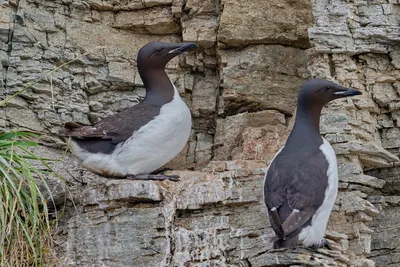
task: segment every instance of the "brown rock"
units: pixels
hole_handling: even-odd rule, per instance
[[[400,98],[395,91],[393,87],[390,83],[386,83],[378,84],[378,83],[374,85],[373,90],[373,98],[379,106],[384,108],[388,107],[391,102],[399,102]]]
[[[195,42],[201,46],[205,48],[209,48],[216,44],[217,38],[217,31],[218,25],[217,18],[212,16],[205,17],[195,18],[189,20],[185,20],[182,22],[183,26],[183,40],[187,42]]]
[[[276,111],[263,111],[255,113],[244,113],[217,120],[217,126],[214,143],[215,142],[214,159],[221,160],[239,159],[266,160],[271,158],[285,142],[289,133],[286,123],[284,115]]]
[[[261,46],[251,46],[239,51],[230,50],[226,51],[220,51],[221,62],[223,67],[221,77],[223,81],[222,86],[223,89],[222,96],[224,103],[223,108],[225,113],[229,115],[239,113],[245,111],[256,111],[264,109],[274,109],[286,114],[293,114],[295,108],[297,96],[297,92],[308,76],[306,69],[306,64],[307,60],[305,52],[299,49],[275,45],[271,46],[259,45]]]
[[[239,0],[222,0],[223,10],[221,16],[220,25],[218,33],[218,41],[228,46],[240,46],[252,44],[285,44],[303,48],[309,48],[307,29],[312,24],[311,1],[307,0],[295,1],[288,0],[282,1],[248,1],[244,2]]]
[[[112,26],[117,29],[131,30],[135,32],[146,32],[152,34],[167,34],[174,33],[178,32],[180,28],[173,19],[171,9],[169,8],[153,8],[135,12],[137,14],[132,14],[132,12],[120,12],[116,14],[115,21]]]
[[[191,109],[192,115],[198,117],[207,115],[214,114],[216,110],[216,100],[218,92],[218,81],[217,77],[213,76],[196,76],[195,78],[192,95],[192,104]]]

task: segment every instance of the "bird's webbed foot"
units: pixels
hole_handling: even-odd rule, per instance
[[[320,248],[325,248],[330,250],[334,249],[333,248],[329,242],[325,239],[321,239],[323,240],[318,244],[315,244],[309,247],[313,250],[316,250]]]
[[[180,181],[179,176],[180,175],[173,175],[155,174],[142,174],[136,175],[128,174],[126,177],[127,179],[132,180],[158,180],[156,181],[168,180],[176,182]]]

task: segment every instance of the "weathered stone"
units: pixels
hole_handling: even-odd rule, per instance
[[[97,101],[91,101],[89,102],[90,108],[93,111],[99,111],[103,109],[103,105],[99,102]]]
[[[213,137],[210,135],[199,133],[196,137],[196,146],[195,150],[196,158],[196,162],[198,165],[202,165],[206,164],[212,159],[212,155]]]
[[[66,47],[71,47],[72,48],[76,47],[99,57],[105,54],[109,59],[116,58],[127,58],[135,60],[139,48],[149,42],[154,41],[154,38],[148,35],[138,34],[125,34],[119,30],[99,24],[95,24],[83,23],[77,20],[70,20],[66,27],[67,38]],[[177,37],[166,35],[156,39],[160,41],[173,42],[178,42]],[[118,43],[118,49],[114,48],[116,43]]]
[[[372,248],[371,259],[377,263],[377,266],[388,266],[392,267],[397,266],[400,258],[399,244],[399,240],[397,235],[394,230],[397,226],[397,222],[400,217],[400,209],[397,204],[396,207],[390,207],[390,206],[382,208],[380,216],[372,222],[372,226],[375,230],[372,236]],[[398,238],[393,238],[393,235],[397,237]]]
[[[383,148],[395,148],[400,147],[400,138],[399,140],[400,133],[400,129],[398,128],[390,128],[386,129],[383,129],[382,132],[382,144]]]
[[[135,76],[135,71],[132,65],[128,63],[116,62],[110,62],[108,63],[109,73],[109,80],[113,83],[115,83],[119,85],[132,85],[134,84]]]
[[[383,195],[396,196],[400,195],[400,187],[398,183],[398,179],[399,169],[398,167],[391,167],[393,168],[388,168],[372,170],[365,172],[369,175],[374,176],[385,181],[386,183],[382,189],[380,190],[385,194]]]
[[[391,62],[396,69],[400,69],[400,51],[394,51],[389,54],[392,60]]]
[[[11,20],[12,22],[12,19],[13,9],[9,6],[2,3],[0,3],[1,10],[0,11],[0,42],[5,42],[6,44],[9,40],[9,35],[10,25],[12,28]]]
[[[215,113],[216,109],[216,101],[218,90],[218,81],[217,77],[212,76],[210,77],[196,77],[194,83],[192,95],[192,100],[191,111],[193,116],[199,116],[197,117],[208,115]]]
[[[340,200],[340,204],[341,206],[340,210],[345,212],[346,214],[351,215],[352,215],[360,211],[362,211],[369,215],[374,217],[378,215],[379,211],[369,202],[356,195],[355,193],[351,192],[341,192],[339,193],[338,194],[338,200]]]
[[[178,32],[180,28],[175,22],[172,17],[171,8],[153,8],[141,11],[137,11],[133,16],[132,12],[120,12],[116,14],[115,21],[112,26],[117,29],[131,30],[135,32],[147,32],[151,34],[169,34]]]
[[[7,107],[11,107],[19,109],[23,109],[28,107],[28,103],[22,98],[17,96],[18,97],[13,98],[7,102]]]
[[[162,254],[166,251],[174,250],[172,260],[176,264],[181,264],[203,259],[212,253],[211,261],[216,263],[220,261],[218,255],[231,262],[238,263],[239,257],[235,249],[239,247],[246,250],[246,255],[255,256],[264,250],[265,245],[263,240],[271,236],[263,209],[258,200],[261,196],[261,190],[254,190],[263,184],[258,181],[263,178],[261,171],[249,171],[243,168],[264,166],[263,162],[237,162],[235,166],[232,162],[220,162],[215,165],[226,165],[218,173],[178,172],[182,179],[181,183],[170,184],[162,189],[164,195],[169,196],[164,201],[172,201],[172,205],[164,203],[165,208],[153,207],[122,207],[117,203],[136,199],[137,193],[131,193],[146,184],[158,187],[154,182],[138,182],[119,180],[113,180],[83,193],[83,202],[86,206],[84,215],[72,219],[69,224],[69,244],[68,253],[72,264],[83,265],[90,261],[97,264],[105,263],[103,253],[108,253],[107,262],[113,266],[113,261],[118,259],[118,266],[128,266],[127,249],[122,249],[117,244],[131,243],[124,245],[131,249],[134,248],[131,253],[135,255],[143,253],[142,242],[151,242],[146,248],[156,249],[161,257],[153,255],[149,260],[152,266],[163,261]],[[195,210],[213,203],[222,206],[204,210],[204,214],[200,214]],[[240,212],[221,214],[222,209],[229,209],[237,204]],[[107,250],[96,248],[103,243],[102,238],[108,238]],[[148,261],[138,261],[135,265],[147,267]],[[230,232],[215,233],[216,229],[230,229]],[[186,246],[192,242],[198,243],[196,247]],[[91,246],[85,246],[86,242],[96,242]],[[135,216],[135,220],[129,220],[130,216]],[[169,242],[174,242],[175,246],[171,247]],[[175,224],[175,228],[170,228],[171,223]],[[126,236],[127,231],[131,231],[128,238]],[[157,237],[158,242],[150,241]],[[164,250],[157,249],[160,244]],[[145,217],[152,222],[146,223]],[[106,209],[105,213],[97,209]],[[106,194],[99,194],[102,189]],[[179,198],[172,196],[179,194]],[[204,219],[199,220],[199,216]]]
[[[386,182],[383,180],[377,179],[376,177],[360,174],[358,175],[346,175],[340,176],[340,181],[345,182],[357,184],[365,185],[369,187],[370,188],[383,188]]]
[[[157,186],[150,182],[142,181],[111,180],[99,188],[91,188],[82,193],[83,197],[83,203],[86,205],[98,205],[103,203],[107,203],[115,201],[123,201],[135,203],[136,202],[156,202],[161,201],[161,195]]]
[[[387,114],[379,114],[377,120],[378,124],[383,128],[390,128],[394,127],[394,123],[391,119]]]
[[[218,23],[216,17],[209,18],[194,18],[190,20],[183,21],[183,40],[189,42],[195,42],[202,46],[202,47],[207,48],[211,47],[216,44],[217,38],[217,33]]]
[[[320,131],[322,134],[329,133],[343,133],[350,132],[352,128],[351,129],[351,125],[349,125],[350,119],[346,111],[342,109],[343,110],[336,110],[333,114],[325,112],[321,115],[320,124]]]
[[[341,267],[348,266],[349,262],[349,259],[339,253],[335,255],[326,255],[327,253],[325,251],[320,253],[315,254],[311,254],[309,251],[301,249],[296,249],[287,253],[279,252],[274,252],[264,253],[250,260],[251,266],[264,267],[271,267],[279,265],[290,266],[308,266],[312,267],[323,266],[336,266]]]
[[[371,167],[378,166],[382,167],[391,166],[395,162],[399,162],[399,158],[391,153],[384,149],[376,143],[365,143],[363,144],[355,142],[349,142],[348,147],[349,151],[360,156],[360,160],[365,164],[363,165]]]
[[[83,1],[83,2],[88,4],[92,9],[101,11],[110,10],[118,11],[122,10],[124,11],[129,10],[133,10],[142,9],[148,7],[168,5],[169,5],[173,2],[170,0],[134,0],[126,2],[122,1],[114,1],[106,0],[102,1],[98,0],[85,0],[87,1]]]
[[[44,130],[41,125],[35,113],[29,109],[23,108],[25,109],[13,108],[11,107],[6,109],[6,117],[10,122],[11,124],[26,130],[30,130],[34,131],[41,132]]]
[[[182,19],[182,32],[183,40],[190,42],[195,42],[204,48],[209,48],[213,49],[217,41],[217,30],[219,26],[219,19],[218,17],[220,9],[219,3],[215,1],[203,0],[191,0],[187,1],[184,9],[185,13]]]
[[[237,0],[222,0],[223,10],[221,16],[220,26],[218,32],[218,37],[219,41],[228,46],[240,46],[252,44],[285,44],[305,48],[309,47],[307,29],[312,23],[311,2],[307,0],[297,1],[252,1],[244,2]],[[252,10],[252,12],[247,11]]]
[[[384,108],[389,106],[390,102],[394,101],[397,102],[400,100],[400,98],[396,93],[392,85],[388,83],[384,83],[386,84],[375,84],[373,88],[373,98],[379,106]]]
[[[284,143],[287,137],[289,132],[287,128],[284,115],[276,111],[263,111],[255,113],[244,113],[217,120],[217,128],[214,142],[215,146],[214,155],[214,159],[222,160],[239,159],[271,159],[272,157]]]
[[[223,91],[222,95],[224,103],[224,112],[230,115],[240,113],[246,111],[258,111],[264,109],[273,109],[278,110],[286,114],[293,114],[295,107],[297,96],[297,92],[308,76],[305,66],[306,60],[306,55],[304,51],[299,49],[275,45],[271,46],[251,46],[239,51],[227,50],[229,51],[220,51],[221,63],[223,67],[221,77],[223,81],[222,85]]]
[[[70,266],[83,266],[90,264],[114,266],[156,266],[163,259],[167,244],[165,236],[165,225],[162,208],[158,207],[154,207],[142,208],[134,207],[129,209],[123,208],[111,210],[106,213],[102,211],[95,211],[84,214],[69,221],[69,227],[68,232],[69,246],[68,255]]]
[[[361,1],[349,2],[335,1],[334,5],[329,5],[327,0],[317,0],[313,6],[313,10],[315,25],[308,30],[310,39],[317,51],[324,53],[328,52],[343,53],[377,52],[384,53],[388,51],[395,51],[399,49],[398,10],[397,6],[383,2],[375,2],[370,5],[366,5]]]

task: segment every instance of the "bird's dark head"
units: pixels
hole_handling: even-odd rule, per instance
[[[330,81],[321,79],[313,79],[307,81],[302,87],[300,91],[298,101],[307,105],[315,105],[321,108],[331,101],[339,98],[343,98],[362,94],[360,91],[349,88],[344,87],[340,85]]]
[[[166,65],[171,59],[184,52],[193,49],[198,46],[194,43],[175,43],[155,42],[151,42],[142,47],[139,51],[137,58],[137,63],[139,68],[156,69],[164,69]]]

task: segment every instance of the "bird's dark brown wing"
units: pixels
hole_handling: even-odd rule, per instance
[[[321,150],[317,149],[308,155],[303,155],[296,158],[292,155],[279,154],[274,160],[268,170],[266,175],[264,187],[264,200],[267,207],[272,227],[278,237],[283,238],[298,229],[304,226],[305,223],[310,220],[316,211],[323,203],[326,189],[328,184],[328,179],[327,175],[328,163],[325,156]]]
[[[60,131],[60,135],[74,138],[75,139],[90,139],[92,143],[94,140],[108,140],[113,144],[117,144],[125,141],[132,136],[133,132],[136,131],[160,114],[160,106],[154,106],[143,102],[135,106],[127,109],[119,113],[112,115],[97,123],[91,126],[82,126],[74,122],[66,122],[64,130]]]

